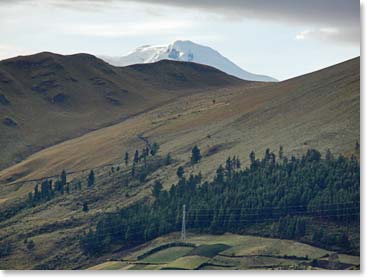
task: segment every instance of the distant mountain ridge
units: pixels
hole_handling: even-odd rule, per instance
[[[268,76],[251,73],[244,70],[227,58],[223,56],[217,51],[209,47],[197,44],[191,41],[186,41],[178,40],[169,45],[155,46],[145,45],[137,48],[125,56],[117,57],[101,56],[102,59],[114,66],[126,66],[134,64],[149,63],[153,63],[165,59],[178,61],[191,62],[212,66],[226,73],[245,80],[268,82],[273,82],[278,80]]]

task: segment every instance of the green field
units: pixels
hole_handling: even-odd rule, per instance
[[[160,264],[164,264],[169,263],[189,253],[192,249],[191,247],[172,247],[170,248],[161,250],[161,251],[152,254],[143,259],[142,262],[147,263]]]
[[[329,251],[301,243],[289,240],[284,240],[269,238],[264,238],[258,237],[257,239],[253,239],[253,237],[249,237],[246,241],[238,243],[240,244],[227,250],[222,253],[223,255],[232,256],[263,256],[286,257],[290,257],[307,258],[312,259],[319,258],[327,254],[332,253]]]
[[[184,256],[186,257],[182,257],[168,264],[163,268],[166,269],[184,269],[191,270],[196,269],[201,265],[209,260],[209,258],[208,257],[198,256]]]
[[[115,270],[122,269],[127,266],[127,264],[126,262],[116,261],[109,261],[104,263],[103,263],[90,268],[88,269],[91,270]]]
[[[196,269],[205,270],[255,269],[335,269],[339,265],[344,268],[359,269],[360,257],[337,253],[290,240],[286,240],[253,236],[245,236],[233,234],[215,235],[197,235],[191,234],[185,243],[191,243],[192,247],[188,246],[177,246],[177,234],[173,233],[168,235],[160,237],[134,249],[121,258],[124,262],[113,262],[109,261],[90,268],[95,270],[118,269],[141,270],[175,269],[192,270]],[[333,263],[329,263],[330,256],[337,256]],[[316,264],[315,261],[321,261]]]
[[[223,244],[213,244],[209,245],[201,245],[192,250],[189,254],[188,252],[188,256],[200,256],[207,257],[211,258],[216,256],[219,253],[230,247],[230,246]]]

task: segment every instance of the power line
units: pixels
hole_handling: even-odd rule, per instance
[[[251,219],[243,219],[239,220],[227,221],[227,223],[230,222],[239,222],[244,223],[242,222],[253,223],[264,223],[279,220],[279,218],[263,218],[255,220]],[[134,232],[129,234],[132,235],[139,235],[143,234],[146,229],[147,225],[144,226],[136,225],[134,229],[129,226],[129,231],[133,230],[137,231],[138,230],[141,232]],[[94,234],[94,237],[99,238],[104,238],[107,233],[108,230],[112,230],[114,228],[110,226],[107,226],[101,230],[99,230],[103,232],[100,234]],[[361,213],[357,212],[359,213],[346,213],[324,216],[320,219],[327,219],[337,215],[344,216],[358,215]],[[108,232],[109,235],[116,235],[121,234],[122,230],[120,230],[116,232]],[[201,219],[198,223],[205,223],[212,222],[212,220],[205,220]],[[313,216],[303,216],[306,218],[316,218]],[[323,225],[328,225],[327,223],[319,222],[317,223]],[[186,225],[185,227],[185,235],[186,233]],[[173,232],[176,230],[172,230],[169,232]],[[181,235],[182,233],[182,228],[181,230]],[[189,228],[192,229],[196,229],[194,228]],[[208,226],[205,227],[208,228]],[[105,232],[104,234],[102,233]],[[182,235],[181,238],[182,240]]]
[[[292,206],[276,207],[267,207],[255,208],[251,207],[247,208],[228,209],[226,208],[222,210],[229,211],[235,211],[240,210],[238,211],[247,210],[251,210],[270,209],[280,209],[299,208],[310,208],[315,207],[312,205],[290,205]],[[348,202],[344,202],[325,204],[323,204],[319,205],[324,207],[327,206],[333,206],[347,204],[358,204],[361,202],[359,201],[349,201]],[[189,211],[194,211],[198,210],[203,211],[216,211],[221,209],[199,209],[201,208],[191,209],[190,207]]]

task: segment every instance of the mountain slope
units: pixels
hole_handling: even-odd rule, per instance
[[[179,40],[167,46],[143,46],[138,48],[134,51],[123,57],[110,57],[104,56],[100,57],[112,65],[119,66],[125,66],[133,64],[148,63],[152,63],[166,59],[180,61],[193,62],[212,66],[226,73],[245,80],[272,82],[278,81],[272,77],[250,73],[244,70],[220,54],[220,53],[209,47],[200,45],[189,41],[181,41]]]
[[[32,179],[59,173],[62,169],[77,170],[99,166],[119,160],[123,151],[146,145],[138,136],[143,135],[153,141],[158,141],[163,151],[178,155],[179,159],[185,159],[192,146],[198,144],[210,157],[205,168],[200,168],[203,173],[210,174],[224,156],[250,153],[251,150],[264,151],[266,147],[278,148],[279,144],[287,145],[287,152],[293,154],[302,153],[311,146],[324,151],[329,147],[334,153],[353,154],[355,144],[359,139],[359,57],[329,68],[272,85],[251,87],[246,84],[242,86],[212,89],[180,98],[128,119],[118,124],[91,132],[82,136],[36,153],[20,163],[0,172],[0,182],[9,178]],[[91,144],[94,150],[90,151]]]
[[[158,179],[167,190],[178,181],[176,173],[179,166],[184,166],[185,175],[201,172],[204,180],[211,179],[219,164],[223,164],[228,156],[238,155],[243,165],[248,165],[248,154],[254,149],[257,157],[262,156],[267,147],[276,153],[280,145],[284,146],[284,156],[298,155],[311,148],[316,148],[324,154],[328,147],[334,154],[359,155],[354,146],[359,139],[360,89],[360,59],[356,58],[316,72],[278,83],[252,87],[247,84],[202,90],[159,105],[147,111],[140,113],[114,125],[94,131],[37,152],[23,161],[0,172],[0,215],[9,215],[9,219],[0,220],[0,241],[12,241],[15,250],[8,256],[0,260],[0,268],[76,268],[100,263],[111,256],[105,256],[100,259],[86,256],[80,249],[78,236],[93,227],[101,215],[132,204],[139,200],[149,202],[153,184]],[[17,211],[17,209],[39,182],[32,179],[59,174],[64,168],[68,173],[67,180],[72,187],[81,180],[83,189],[60,195],[46,202]],[[125,165],[121,155],[127,150],[132,156],[135,151],[145,149],[147,140],[161,145],[156,161],[163,161],[168,152],[173,159],[171,164],[152,169],[143,182],[128,179],[131,174],[131,167]],[[203,157],[194,167],[190,165],[191,150],[195,144],[199,146]],[[96,178],[95,186],[87,188],[87,176],[93,167]],[[27,251],[23,242],[25,238],[31,238],[36,246],[33,252]],[[88,202],[89,212],[83,212],[82,205]],[[9,214],[8,211],[16,211],[15,215]],[[135,70],[141,70],[140,65]]]
[[[45,52],[29,56],[24,56],[0,61],[0,146],[3,150],[0,159],[0,169],[15,162],[19,162],[28,155],[53,144],[117,122],[176,97],[189,94],[212,87],[222,87],[240,84],[242,81],[210,67],[189,63],[162,61],[158,63],[144,66],[134,66],[122,68],[116,68],[91,55],[85,54],[80,54],[65,56]]]

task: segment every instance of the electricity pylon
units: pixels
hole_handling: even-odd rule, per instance
[[[183,208],[182,223],[181,236],[181,240],[185,241],[186,239],[186,206],[184,203]]]

